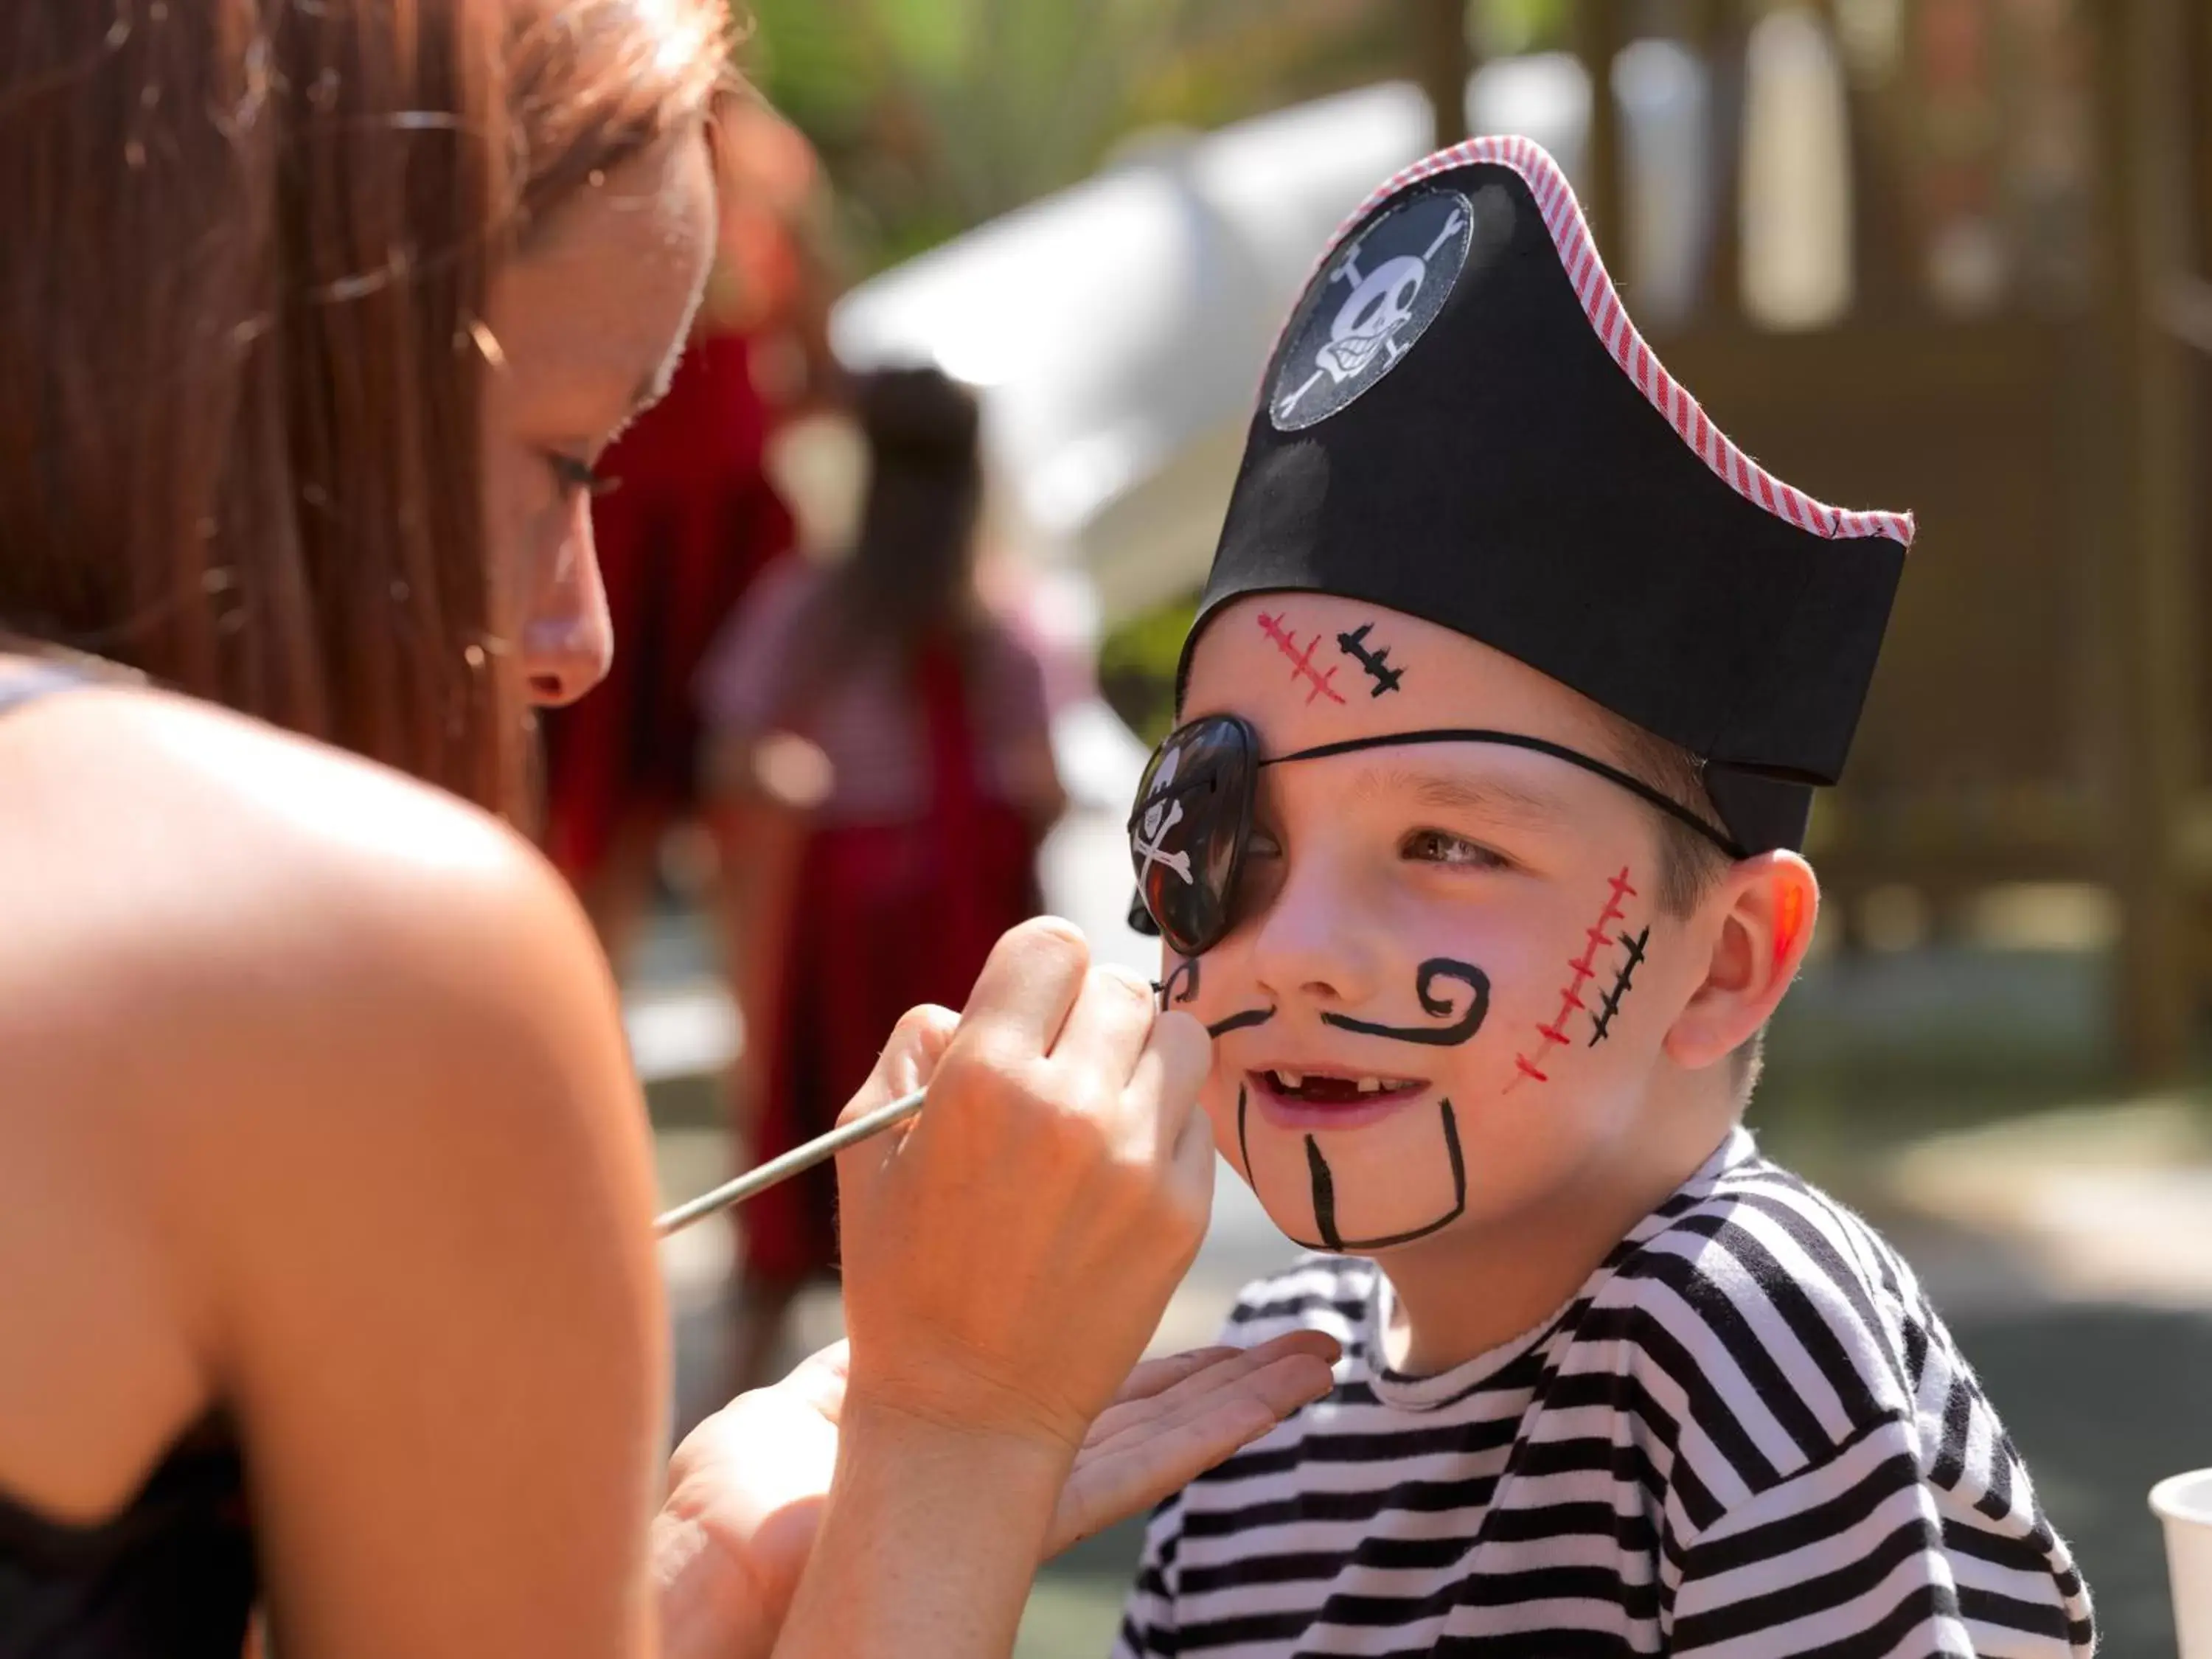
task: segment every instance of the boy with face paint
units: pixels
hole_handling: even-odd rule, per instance
[[[1183,671],[1181,725],[1148,769],[1129,826],[1141,908],[1164,938],[1164,1000],[1204,1019],[1217,1040],[1205,1101],[1220,1150],[1288,1237],[1317,1252],[1240,1298],[1229,1340],[1317,1327],[1345,1344],[1335,1393],[1187,1488],[1157,1514],[1121,1636],[1121,1653],[2083,1654],[2094,1645],[2087,1590],[1987,1401],[1906,1265],[1858,1218],[1761,1157],[1741,1122],[1763,1028],[1805,957],[1820,898],[1801,847],[1814,787],[1839,774],[1912,532],[1908,515],[1832,509],[1773,479],[1716,429],[1627,321],[1559,169],[1527,141],[1482,139],[1445,151],[1391,180],[1346,223],[1276,348]]]

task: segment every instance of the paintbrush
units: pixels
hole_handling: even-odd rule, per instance
[[[655,1234],[664,1237],[708,1215],[744,1201],[830,1158],[840,1152],[917,1114],[924,1103],[927,1090],[917,1090],[821,1135],[656,1218]]]

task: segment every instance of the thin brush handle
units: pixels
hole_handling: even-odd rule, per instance
[[[917,1090],[790,1151],[656,1218],[656,1236],[667,1236],[709,1214],[742,1202],[917,1114],[925,1101],[927,1090]]]

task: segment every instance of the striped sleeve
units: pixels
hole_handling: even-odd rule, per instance
[[[1864,1430],[1828,1456],[1731,1509],[1682,1549],[1668,1652],[1706,1659],[1927,1659],[1929,1655],[1988,1659],[2075,1659],[2090,1652],[2087,1609],[2067,1607],[2047,1571],[2017,1574],[2004,1607],[1966,1605],[1990,1601],[1981,1571],[1961,1575],[1956,1540],[1920,1470],[1915,1430],[1906,1420],[1889,1420]]]
[[[1959,1614],[1957,1591],[1942,1547],[1940,1524],[1920,1481],[1911,1429],[1891,1420],[1862,1432],[1833,1454],[1729,1509],[1683,1550],[1669,1652],[1709,1659],[1788,1659],[1816,1654],[1832,1659],[1923,1659],[1928,1656],[1973,1656],[1974,1650]]]
[[[1158,1506],[1150,1521],[1134,1581],[1124,1605],[1123,1615],[1113,1650],[1114,1659],[1150,1659],[1179,1651],[1174,1605],[1176,1556],[1181,1536],[1183,1498],[1180,1492]]]

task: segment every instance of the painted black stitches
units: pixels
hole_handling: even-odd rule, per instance
[[[1403,678],[1404,669],[1388,666],[1389,646],[1369,650],[1364,643],[1373,626],[1372,621],[1362,623],[1357,629],[1338,634],[1335,640],[1341,652],[1353,658],[1375,683],[1370,696],[1376,698],[1399,689]]]
[[[1435,958],[1424,962],[1418,969],[1416,993],[1424,1012],[1433,1017],[1450,1018],[1453,1023],[1441,1027],[1395,1027],[1325,1012],[1319,1016],[1323,1023],[1353,1032],[1435,1046],[1459,1046],[1470,1039],[1480,1030],[1489,1006],[1490,988],[1486,975],[1474,965],[1449,958]],[[1438,979],[1452,980],[1469,988],[1466,1006],[1455,1012],[1453,999],[1434,995],[1432,988]]]
[[[1587,1046],[1594,1048],[1609,1035],[1609,1026],[1631,987],[1632,972],[1646,959],[1646,951],[1650,930],[1648,926],[1636,935],[1623,933],[1618,937],[1626,953],[1612,988],[1602,997],[1601,1008],[1593,1021],[1593,1033]]]

